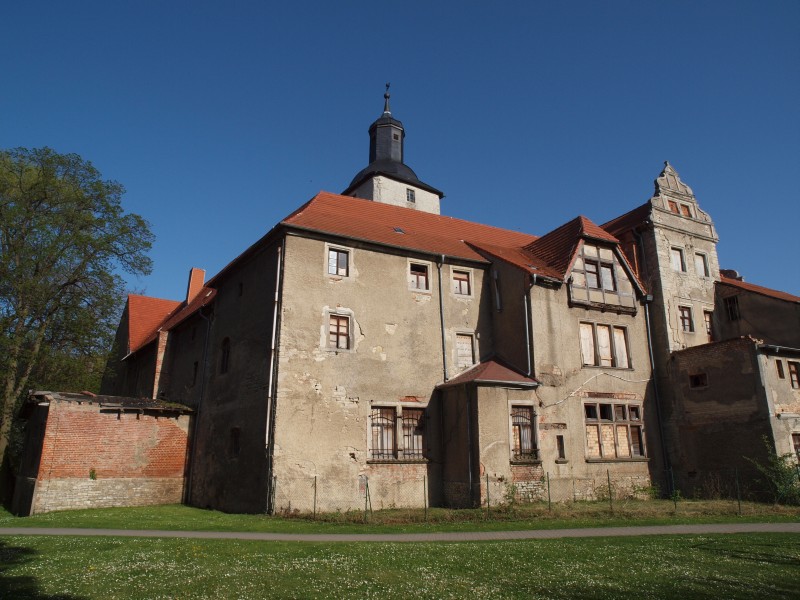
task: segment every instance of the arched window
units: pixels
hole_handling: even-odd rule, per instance
[[[230,360],[230,342],[229,338],[225,338],[222,343],[221,348],[220,373],[224,374],[228,372]]]

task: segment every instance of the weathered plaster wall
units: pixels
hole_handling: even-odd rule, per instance
[[[371,461],[368,442],[369,415],[372,407],[428,407],[436,385],[444,380],[439,309],[438,268],[434,257],[407,255],[350,244],[343,245],[297,236],[287,237],[281,322],[279,378],[275,441],[276,509],[312,510],[311,484],[317,476],[317,509],[324,510],[364,508],[360,477],[368,476],[371,497],[385,506],[421,506],[422,475],[430,481],[440,482],[439,419],[435,409],[429,409],[426,429],[428,452],[426,465]],[[456,334],[475,333],[475,359],[492,347],[491,320],[482,269],[474,265],[460,265],[472,273],[472,295],[456,296],[451,289],[451,263],[442,265],[447,370],[451,377],[456,374]],[[351,317],[351,348],[338,350],[326,348],[330,313]],[[331,245],[349,251],[350,265],[348,277],[328,275],[327,249]],[[408,289],[409,259],[428,266],[430,291]],[[442,490],[430,488],[431,502],[438,502]]]
[[[435,214],[440,214],[440,200],[437,194],[382,176],[377,176],[369,179],[352,193],[353,197],[373,200],[379,202],[423,211]],[[413,189],[415,193],[415,201],[410,203],[407,199],[407,189]]]
[[[717,326],[719,330],[719,339],[727,339],[747,335],[751,335],[769,344],[800,348],[800,303],[790,302],[769,297],[724,284],[718,283],[716,287],[717,291],[716,304]],[[726,309],[725,298],[737,297],[740,318],[736,320],[730,320]]]
[[[776,452],[780,455],[796,453],[791,435],[800,435],[800,388],[793,388],[792,386],[788,363],[790,361],[800,364],[800,351],[792,352],[784,350],[778,353],[766,352],[762,350],[758,356],[759,364],[765,389],[769,415]],[[777,364],[780,360],[783,376],[779,376]]]

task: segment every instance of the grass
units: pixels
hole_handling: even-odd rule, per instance
[[[388,509],[372,513],[365,524],[362,512],[337,513],[318,515],[316,521],[309,515],[268,516],[230,514],[178,505],[149,507],[100,509],[56,512],[23,518],[15,517],[0,508],[0,527],[58,527],[224,531],[247,531],[289,533],[397,533],[447,531],[539,529],[616,526],[743,522],[800,522],[800,508],[743,502],[742,516],[738,516],[738,505],[727,501],[679,501],[676,510],[673,502],[656,500],[644,501],[630,500],[616,503],[613,513],[605,502],[583,502],[553,505],[550,511],[545,503],[492,508],[487,515],[486,509],[466,510],[429,509],[427,515],[421,510]]]
[[[740,534],[429,544],[362,543],[358,544],[287,543],[221,540],[132,539],[22,536],[0,538],[0,597],[49,599],[226,598],[451,598],[565,598],[592,599],[634,597],[655,599],[678,598],[784,599],[800,597],[800,536],[787,534]]]

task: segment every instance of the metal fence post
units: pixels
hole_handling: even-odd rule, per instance
[[[426,523],[428,519],[428,511],[427,488],[427,477],[423,475],[423,489],[424,511],[424,517]]]
[[[736,492],[737,496],[738,508],[738,515],[741,516],[742,514],[741,500],[740,485],[738,467],[734,469],[735,474]]]
[[[313,509],[313,519],[317,518],[316,517],[317,501],[317,477],[315,474],[314,478],[314,482]]]
[[[609,499],[610,509],[613,514],[613,496],[610,475],[610,470],[607,469],[607,475],[608,487]]]
[[[365,478],[365,490],[364,513],[364,522],[366,523],[368,520],[368,514],[367,510],[369,499],[369,487],[368,476],[364,476]]]
[[[549,472],[547,472],[546,475],[547,486],[548,498],[548,510],[550,511],[552,510],[551,503],[551,488],[550,483]]]

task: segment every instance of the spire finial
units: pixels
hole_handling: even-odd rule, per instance
[[[390,106],[389,102],[390,96],[389,92],[390,84],[388,81],[385,85],[386,86],[386,90],[384,94],[385,103],[384,108],[384,114],[391,114],[390,110]]]

